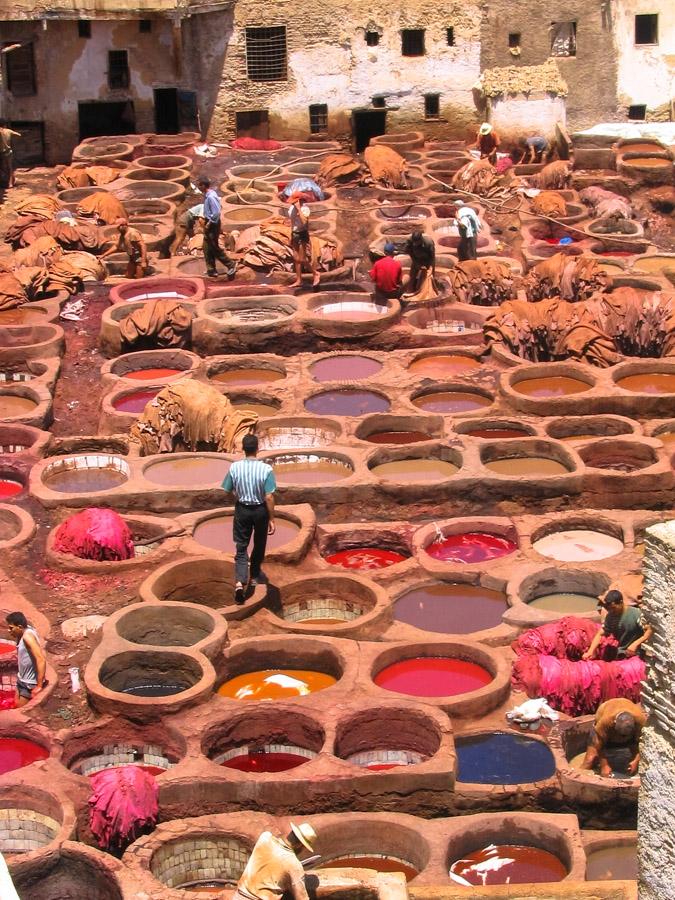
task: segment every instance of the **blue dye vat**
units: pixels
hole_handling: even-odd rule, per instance
[[[497,732],[456,739],[456,750],[458,758],[458,781],[471,783],[490,784],[515,784],[536,782],[549,778],[554,774],[556,767],[554,757],[546,744],[518,734]]]

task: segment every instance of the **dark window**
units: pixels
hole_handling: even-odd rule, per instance
[[[633,105],[629,106],[628,111],[628,118],[632,120],[637,120],[644,121],[646,117],[646,105],[645,104],[641,105]]]
[[[150,33],[152,30],[152,20],[148,19],[140,19],[139,22],[139,33]]]
[[[402,37],[402,55],[412,57],[425,55],[425,33],[424,29],[403,29],[401,33]]]
[[[125,89],[129,88],[130,78],[128,60],[128,52],[125,50],[117,50],[108,52],[108,84],[110,89]]]
[[[91,20],[81,19],[77,22],[78,28],[78,36],[81,38],[90,38],[92,33],[91,28]]]
[[[16,47],[5,54],[6,64],[7,88],[15,97],[32,96],[36,94],[36,81],[33,48],[33,43],[27,43]]]
[[[263,139],[269,139],[269,114],[268,110],[254,110],[250,111],[236,112],[236,123],[237,137],[243,137],[245,136]]]
[[[455,46],[455,42],[454,27],[450,26],[452,27],[447,27],[446,31],[447,45],[450,46]]]
[[[521,33],[509,33],[508,38],[508,44],[509,48],[515,48],[520,46],[521,38]]]
[[[440,102],[439,104],[440,94],[424,94],[424,106],[425,118],[429,119],[438,118],[440,114]]]
[[[365,36],[365,41],[368,46],[376,46],[379,44],[380,36],[378,32],[374,31],[366,31]]]
[[[246,28],[246,50],[248,79],[256,81],[279,81],[287,79],[287,59],[286,30],[285,26],[260,28],[256,27]]]
[[[658,14],[641,14],[635,16],[635,45],[654,45],[658,44]]]
[[[386,100],[385,96],[379,95],[374,95],[371,102],[373,107],[381,109],[386,107]]]
[[[557,57],[572,57],[576,56],[576,22],[571,22],[551,23],[551,55]]]
[[[315,104],[309,106],[310,133],[314,134],[324,132],[327,130],[328,122],[328,108],[326,104]]]

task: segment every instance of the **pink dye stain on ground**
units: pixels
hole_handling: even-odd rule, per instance
[[[18,738],[0,738],[0,775],[25,767],[36,761],[46,759],[50,753],[43,747],[29,740]]]
[[[363,547],[343,550],[329,555],[325,557],[326,561],[332,565],[338,565],[348,569],[363,570],[372,570],[385,568],[405,560],[407,557],[397,552],[373,547]]]
[[[445,697],[467,693],[483,687],[492,681],[492,675],[485,669],[475,663],[455,658],[443,657],[419,657],[400,661],[388,666],[376,675],[374,680],[377,685],[387,690],[412,696]]]
[[[517,550],[517,545],[514,541],[496,534],[481,532],[467,532],[448,535],[441,541],[435,541],[426,547],[427,554],[436,560],[452,562],[477,563],[507,555]]]

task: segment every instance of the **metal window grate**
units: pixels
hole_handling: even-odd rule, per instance
[[[327,104],[315,104],[309,106],[310,133],[314,134],[324,132],[327,130],[328,124],[328,108]]]
[[[576,56],[576,36],[577,30],[575,21],[570,22],[551,23],[551,56],[558,57],[572,57]]]
[[[36,83],[33,44],[27,43],[10,50],[5,54],[6,66],[7,88],[15,97],[32,96],[36,94]]]
[[[424,94],[424,110],[425,118],[429,119],[432,118],[438,118],[440,114],[440,94]]]
[[[286,30],[285,26],[263,27],[246,27],[246,58],[248,79],[256,81],[281,81],[287,79],[287,53]]]
[[[130,81],[128,59],[128,52],[125,50],[108,51],[108,84],[110,89],[128,89]]]
[[[403,29],[401,33],[402,39],[402,49],[401,51],[403,56],[421,56],[425,54],[425,33],[424,29]]]

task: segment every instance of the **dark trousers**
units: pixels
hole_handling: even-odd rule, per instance
[[[256,580],[259,576],[262,563],[264,559],[268,534],[269,516],[266,504],[250,507],[236,502],[233,523],[233,539],[236,547],[235,562],[235,573],[236,581],[246,585],[249,577],[249,565],[248,546],[253,533],[253,547],[250,559],[250,577]]]
[[[475,235],[471,237],[461,235],[458,247],[458,261],[477,260],[477,238]]]
[[[216,260],[220,261],[228,270],[233,267],[233,262],[222,249],[219,244],[219,239],[221,231],[221,226],[219,221],[215,222],[206,222],[203,235],[203,253],[206,265],[207,271],[211,272],[215,271],[216,264]]]

